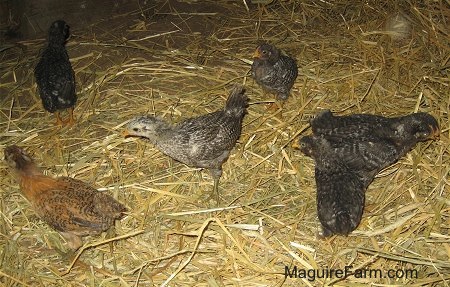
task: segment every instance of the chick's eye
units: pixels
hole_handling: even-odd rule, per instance
[[[133,131],[138,132],[140,130],[137,128],[133,128]]]

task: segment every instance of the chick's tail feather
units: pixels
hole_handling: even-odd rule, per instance
[[[226,103],[225,110],[225,112],[229,114],[237,117],[241,117],[243,116],[248,105],[248,99],[246,95],[245,94],[245,90],[243,86],[238,84],[236,84],[233,89]]]
[[[355,225],[351,218],[350,214],[347,212],[339,212],[336,216],[336,224],[335,229],[336,227],[335,233],[345,235],[347,235],[355,229]]]

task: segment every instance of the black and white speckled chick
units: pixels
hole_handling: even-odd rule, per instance
[[[241,85],[236,85],[233,89],[227,101],[224,109],[218,111],[197,117],[187,119],[177,124],[173,125],[160,118],[149,116],[143,116],[135,118],[128,124],[124,133],[125,136],[135,136],[147,138],[151,142],[163,153],[189,166],[209,169],[214,179],[214,189],[217,193],[218,183],[219,179],[222,173],[222,165],[227,159],[231,151],[239,138],[241,133],[242,123],[248,104],[248,100],[244,93],[245,91]]]
[[[315,173],[317,188],[317,208],[324,235],[341,234],[346,235],[357,227],[360,221],[364,205],[364,193],[377,174],[383,169],[396,162],[414,147],[418,142],[439,138],[439,127],[435,118],[425,113],[418,113],[396,118],[387,118],[379,116],[358,114],[339,117],[333,116],[331,112],[326,111],[319,114],[311,123],[314,135],[300,138],[297,145],[305,155],[312,157],[316,163]]]
[[[254,55],[254,59],[251,70],[252,76],[259,85],[265,90],[276,95],[278,100],[286,100],[288,97],[298,74],[298,69],[296,61],[292,58],[286,55],[282,55],[279,49],[272,45],[265,43],[257,47]]]
[[[334,234],[347,235],[355,229],[359,224],[361,220],[364,208],[365,194],[368,178],[364,179],[359,172],[356,172],[347,165],[335,152],[328,141],[322,137],[306,136],[299,140],[300,150],[306,155],[315,160],[315,177],[317,189],[317,193],[316,200],[318,217],[323,229],[323,236],[330,236]],[[373,176],[370,180],[372,182]]]
[[[74,121],[73,114],[73,109],[77,99],[75,92],[75,82],[74,73],[65,46],[66,41],[69,36],[69,26],[63,20],[59,20],[52,23],[49,29],[48,44],[43,52],[40,60],[35,68],[35,76],[40,96],[42,100],[43,106],[48,112],[55,113],[57,120],[57,124],[62,124],[66,123],[61,118],[59,114],[61,110],[69,109],[70,117],[68,123],[73,125]]]
[[[321,135],[331,142],[337,142],[341,141],[348,142],[355,140],[360,141],[381,141],[389,145],[395,146],[397,151],[396,160],[402,157],[413,148],[419,142],[439,138],[440,130],[437,120],[429,114],[425,113],[415,113],[404,116],[390,118],[371,114],[355,114],[344,116],[334,116],[328,109],[318,114],[315,118],[311,120],[311,125],[314,135]]]

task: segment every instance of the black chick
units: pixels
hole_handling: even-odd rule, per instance
[[[345,141],[331,141],[322,136],[311,135],[309,139],[304,139],[307,141],[316,141],[323,142],[322,145],[326,142],[327,152],[332,155],[349,169],[360,176],[366,188],[380,171],[386,167],[396,162],[400,157],[397,147],[391,144],[381,140],[379,141],[372,140],[364,141],[356,139]],[[304,154],[314,158],[312,155],[303,150],[302,146],[303,140],[299,138],[299,143],[297,146],[302,149]]]
[[[168,123],[162,119],[151,116],[143,116],[135,118],[128,124],[124,133],[125,136],[137,136],[149,139],[160,151],[176,160],[189,166],[209,169],[214,180],[214,191],[218,197],[218,185],[222,172],[222,165],[227,159],[231,151],[235,145],[241,134],[242,122],[248,105],[243,86],[239,85],[235,85],[227,101],[224,109],[211,113],[197,117],[187,119],[177,124],[173,125]]]
[[[255,80],[263,89],[275,94],[278,100],[286,100],[288,97],[298,74],[298,69],[296,61],[292,58],[286,55],[282,55],[279,49],[272,45],[265,43],[258,46],[254,54],[254,60],[251,69],[252,76]]]
[[[74,124],[73,110],[77,100],[75,92],[75,82],[74,73],[65,46],[66,41],[69,36],[69,26],[63,20],[59,20],[52,23],[49,29],[48,44],[43,53],[40,60],[34,70],[39,93],[44,107],[48,112],[56,114],[57,122],[58,125],[67,123],[60,118],[60,110],[69,109],[70,116],[67,124]]]
[[[298,145],[305,154],[315,159],[316,163],[317,204],[319,218],[323,227],[325,236],[336,233],[346,235],[357,227],[362,215],[363,206],[349,209],[345,201],[345,196],[348,203],[355,204],[361,201],[367,188],[379,171],[396,162],[415,146],[420,141],[439,138],[439,129],[437,121],[430,115],[423,113],[419,113],[397,118],[388,118],[370,115],[353,115],[342,117],[334,117],[328,110],[317,116],[311,123],[315,135],[301,138]],[[336,217],[345,210],[349,217]],[[351,229],[345,230],[345,225]]]
[[[360,172],[356,172],[347,165],[346,162],[339,157],[325,138],[313,136],[307,136],[299,139],[299,147],[302,152],[315,160],[315,177],[317,189],[316,201],[318,217],[322,226],[323,236],[329,236],[335,234],[347,235],[355,229],[359,225],[363,213],[365,197],[365,191],[369,181],[371,182],[373,178]]]
[[[383,141],[396,147],[398,155],[397,160],[411,150],[418,142],[433,139],[438,139],[440,132],[437,120],[432,116],[426,113],[415,113],[404,116],[388,118],[382,116],[367,114],[355,114],[344,116],[334,116],[328,109],[318,114],[315,118],[311,120],[311,125],[314,135],[321,135],[332,142],[341,141],[347,142],[356,139],[359,141]]]

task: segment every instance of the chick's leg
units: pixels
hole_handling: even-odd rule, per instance
[[[214,178],[214,183],[212,192],[207,195],[206,200],[206,202],[210,203],[216,206],[218,205],[220,200],[218,188],[219,184],[219,178]]]
[[[217,204],[219,204],[220,199],[219,194],[218,185],[219,187],[219,178],[214,178],[213,195],[215,195]]]
[[[81,237],[75,234],[67,232],[60,232],[61,235],[66,239],[68,247],[74,251],[75,251],[83,245],[83,243]]]
[[[68,232],[59,232],[63,237],[66,240],[68,249],[67,251],[60,250],[59,248],[55,248],[56,251],[61,255],[63,260],[66,261],[70,262],[74,259],[76,250],[77,250],[81,247],[83,243],[81,237],[78,236]]]
[[[267,108],[269,111],[274,113],[277,112],[281,112],[283,108],[284,101],[277,98],[276,98],[274,102],[270,104]]]
[[[56,120],[56,125],[60,125],[59,126],[64,124],[64,122],[61,118],[60,112],[58,111],[55,112]]]
[[[221,167],[217,167],[219,168],[211,168],[210,171],[212,176],[214,180],[213,193],[210,197],[215,196],[216,200],[216,202],[218,205],[220,200],[219,193],[219,180],[222,174],[222,170]]]
[[[283,109],[283,105],[285,101],[283,100],[281,100],[277,97],[273,103],[271,103],[267,109],[271,112],[275,114],[276,117],[281,118],[283,117],[283,113],[282,115]]]
[[[73,126],[71,125],[75,124],[74,112],[74,108],[72,107],[70,108],[69,109],[69,118],[67,123],[69,126]]]

